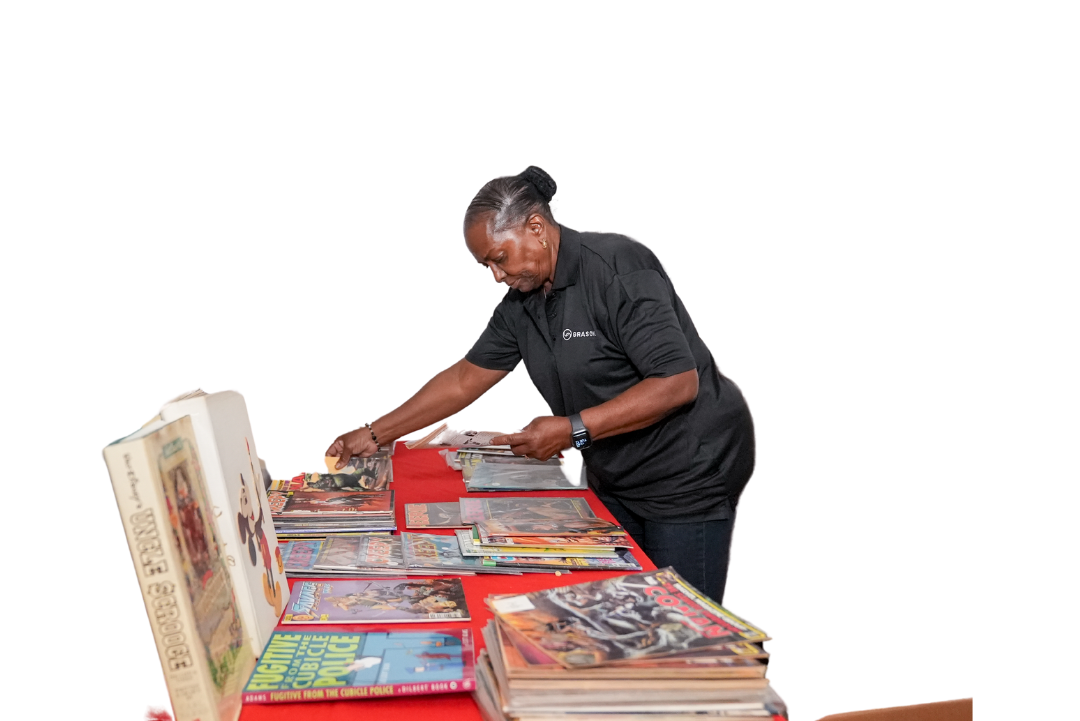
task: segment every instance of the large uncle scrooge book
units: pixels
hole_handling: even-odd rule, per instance
[[[136,433],[105,448],[104,454],[167,684],[176,721],[232,721],[239,715],[242,683],[251,672],[255,660],[236,600],[224,550],[214,519],[213,506],[206,488],[192,421],[186,417],[170,423],[155,421]]]
[[[209,499],[215,510],[218,531],[224,554],[228,557],[240,615],[251,640],[253,654],[257,656],[265,646],[289,598],[289,591],[260,466],[244,400],[241,394],[231,391],[208,394],[196,391],[166,404],[160,411],[161,420],[171,422],[185,416],[190,418],[200,456]]]

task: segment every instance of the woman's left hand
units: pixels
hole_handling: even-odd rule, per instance
[[[561,450],[571,447],[571,425],[568,418],[562,417],[545,416],[536,418],[519,432],[495,437],[491,441],[491,445],[510,445],[513,454],[539,460],[546,460],[558,454]]]

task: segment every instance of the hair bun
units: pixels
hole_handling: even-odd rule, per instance
[[[536,166],[530,166],[518,176],[535,186],[546,203],[550,202],[557,190],[557,185],[551,176],[544,170]]]

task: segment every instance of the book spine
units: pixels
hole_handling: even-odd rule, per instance
[[[219,719],[215,690],[202,656],[203,652],[190,599],[185,586],[178,554],[170,540],[169,520],[161,487],[142,440],[108,446],[104,452],[114,491],[167,686],[176,721],[215,721]]]

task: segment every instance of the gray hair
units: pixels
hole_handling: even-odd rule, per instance
[[[521,225],[534,213],[538,213],[551,223],[555,224],[549,204],[557,189],[555,181],[540,167],[530,166],[517,176],[507,176],[494,179],[485,184],[468,205],[463,225],[466,230],[483,216],[493,214],[492,233]]]

